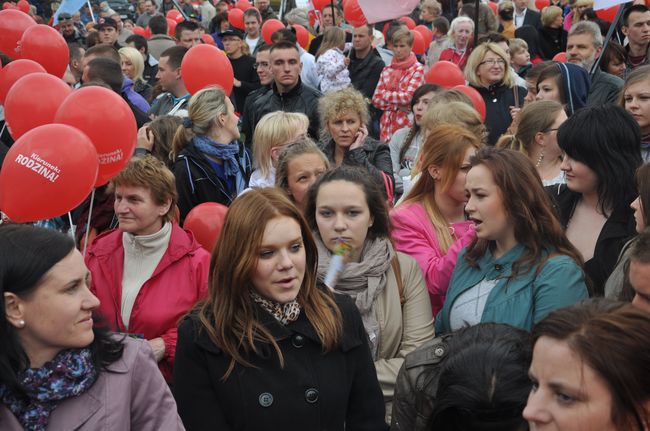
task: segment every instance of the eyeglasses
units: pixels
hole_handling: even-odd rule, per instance
[[[553,129],[548,129],[542,132],[543,133],[550,133],[556,131],[560,130],[558,129],[560,128],[551,128]]]
[[[506,62],[502,59],[487,59],[480,63],[480,65],[484,65],[486,64],[490,66],[491,67],[497,65],[501,66],[505,66]]]
[[[262,62],[260,63],[254,63],[253,67],[254,67],[255,70],[257,70],[260,68],[265,69],[270,67],[270,63],[266,62]]]

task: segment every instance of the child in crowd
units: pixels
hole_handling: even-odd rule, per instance
[[[516,73],[523,78],[532,66],[530,59],[530,55],[527,42],[522,39],[514,38],[510,40],[509,46],[510,48],[511,65]]]

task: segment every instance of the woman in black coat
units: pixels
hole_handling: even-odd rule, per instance
[[[237,199],[230,208],[211,262],[208,300],[180,324],[174,370],[174,389],[180,415],[187,430],[314,430],[385,430],[383,398],[377,379],[361,317],[352,302],[316,285],[317,251],[312,235],[300,212],[278,189],[254,189]]]
[[[510,58],[500,46],[494,43],[484,43],[474,49],[468,59],[464,71],[465,77],[469,84],[479,92],[485,101],[486,109],[485,124],[488,130],[488,144],[494,146],[502,134],[506,133],[512,122],[513,116],[523,104],[527,90],[516,85],[515,79],[510,67]]]

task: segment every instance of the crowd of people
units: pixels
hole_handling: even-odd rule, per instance
[[[63,80],[73,89],[98,85],[118,94],[132,112],[138,128],[136,150],[124,168],[78,207],[58,218],[19,225],[4,217],[0,226],[0,287],[5,312],[0,325],[0,429],[285,430],[645,430],[650,428],[650,310],[650,110],[650,9],[641,1],[626,5],[618,23],[593,10],[593,0],[508,1],[444,2],[422,0],[409,16],[374,24],[346,22],[345,5],[338,1],[301,8],[288,1],[276,12],[267,0],[239,9],[241,2],[142,0],[132,3],[133,16],[88,3],[78,13],[55,13],[53,25],[69,46],[69,64]],[[233,68],[232,91],[212,84],[190,94],[181,67],[189,51],[206,42],[220,47]],[[220,225],[209,247],[190,226],[196,210],[214,204],[228,210],[203,219],[205,225]],[[60,5],[33,0],[29,14],[44,24]],[[465,85],[453,86],[436,72],[441,64],[462,75]],[[14,143],[8,126],[0,134],[0,163]],[[287,26],[264,36],[263,23],[279,19]],[[432,34],[421,51],[415,23]]]

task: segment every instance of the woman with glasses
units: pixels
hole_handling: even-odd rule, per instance
[[[508,148],[520,151],[528,156],[535,165],[544,185],[548,186],[565,183],[564,175],[560,168],[562,156],[562,151],[557,144],[557,131],[567,118],[565,111],[560,103],[553,101],[537,101],[524,107],[519,114],[514,134],[502,136],[496,145],[501,148]]]
[[[514,75],[510,71],[510,58],[496,43],[487,43],[476,47],[469,57],[465,70],[465,76],[470,85],[476,89],[483,97],[486,107],[486,116],[485,123],[488,129],[488,145],[494,145],[502,134],[509,128],[514,114],[523,103],[526,95],[526,90],[516,85]]]

